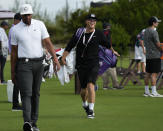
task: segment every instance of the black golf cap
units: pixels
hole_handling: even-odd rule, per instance
[[[86,20],[93,19],[93,20],[97,20],[97,16],[96,18],[95,14],[88,14],[86,18]]]
[[[106,22],[104,22],[103,25],[103,29],[106,29],[107,27],[111,27],[111,24]]]
[[[19,20],[23,19],[22,18],[20,14],[21,13],[16,13],[14,17],[14,19]]]
[[[9,26],[8,22],[4,21],[2,21],[1,24],[1,26]]]

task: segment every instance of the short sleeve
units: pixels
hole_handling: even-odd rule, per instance
[[[17,45],[18,41],[17,43],[16,35],[16,31],[14,27],[13,26],[11,33],[10,31],[11,44],[12,45]]]
[[[158,32],[156,30],[153,35],[154,42],[155,44],[159,42],[160,42]]]
[[[144,35],[145,34],[141,33],[140,40],[144,40]]]
[[[0,41],[3,41],[4,39],[4,34],[3,30],[0,30]]]
[[[45,26],[45,25],[42,21],[41,23],[41,38],[44,39],[48,38],[49,36],[49,34],[46,27]]]
[[[2,41],[2,35],[0,30],[0,41]]]

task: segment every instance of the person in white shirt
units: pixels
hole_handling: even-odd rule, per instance
[[[140,60],[140,62],[138,62],[137,67],[137,74],[140,74],[141,78],[143,78],[145,74],[145,69],[146,71],[145,67],[146,57],[145,56],[146,52],[144,44],[144,35],[145,29],[144,29],[137,35],[136,39],[135,48],[135,60]],[[141,74],[141,70],[142,68],[142,72]]]
[[[6,84],[6,81],[4,79],[4,69],[8,53],[8,38],[5,31],[6,30],[8,29],[9,25],[6,21],[2,21],[1,23],[0,32],[0,83],[5,84]]]
[[[17,62],[17,84],[20,89],[22,101],[23,115],[24,121],[23,130],[26,131],[39,131],[36,124],[38,119],[39,104],[40,88],[41,83],[44,69],[43,62],[44,57],[43,54],[43,47],[42,43],[44,43],[44,45],[53,58],[53,62],[55,71],[57,71],[60,69],[60,65],[56,56],[55,50],[53,45],[49,37],[48,31],[47,30],[43,22],[38,20],[32,19],[33,10],[30,4],[23,4],[20,9],[20,13],[22,17],[22,21],[13,27],[13,30],[11,34],[11,43],[12,47],[11,56],[11,74],[13,83],[15,83],[15,66]]]

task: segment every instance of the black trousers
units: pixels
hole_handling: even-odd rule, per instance
[[[31,60],[27,61],[23,60],[25,61],[20,60],[22,61],[18,61],[17,66],[17,81],[18,87],[20,90],[22,101],[23,114],[24,122],[29,122],[36,123],[38,119],[39,106],[40,88],[42,80],[43,72],[44,66],[43,68],[42,60],[33,61]]]
[[[2,55],[0,55],[0,76],[1,82],[2,82],[6,81],[4,79],[4,69],[6,61],[6,57],[5,57]]]
[[[19,105],[19,93],[20,89],[18,87],[17,83],[14,83],[13,94],[13,107],[15,107]],[[16,74],[17,74],[17,63],[16,66],[15,70]],[[16,79],[17,81],[17,75],[16,76],[15,74]]]
[[[15,105],[15,107],[19,105],[19,100],[18,102],[19,96],[19,89],[17,85],[15,84],[14,83],[13,94],[13,108]]]

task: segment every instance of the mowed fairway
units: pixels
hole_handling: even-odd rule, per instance
[[[38,126],[41,131],[163,131],[163,98],[146,98],[142,96],[144,91],[143,86],[134,86],[131,84],[127,86],[122,90],[102,90],[102,83],[101,79],[98,80],[98,84],[100,88],[96,93],[95,115],[95,119],[87,119],[86,115],[84,111],[81,106],[81,100],[79,95],[74,95],[74,80],[72,79],[71,83],[61,86],[57,79],[53,78],[54,79],[47,79],[45,83],[42,83],[41,89],[40,104],[40,111],[39,115]],[[11,112],[12,104],[7,102],[7,91],[5,85],[0,85],[0,131],[22,131],[23,121],[22,112]],[[5,78],[10,80],[10,66],[8,61],[5,70]],[[159,90],[159,93],[163,94],[163,90]]]

